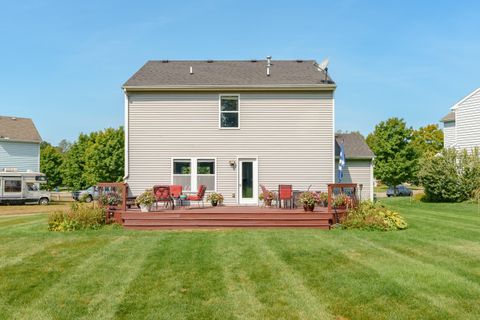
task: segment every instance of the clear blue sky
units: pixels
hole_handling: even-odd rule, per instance
[[[121,89],[123,82],[149,59],[259,59],[271,54],[274,59],[315,59],[319,62],[326,57],[330,58],[330,72],[338,86],[336,97],[336,124],[338,129],[369,133],[378,122],[392,116],[402,117],[413,127],[437,122],[455,102],[480,85],[480,1],[322,1],[139,1],[10,1],[2,0],[0,12],[0,114],[33,118],[44,140],[57,144],[63,137],[73,141],[80,133],[123,124],[123,97]]]

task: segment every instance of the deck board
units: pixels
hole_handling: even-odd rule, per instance
[[[308,213],[301,209],[270,208],[249,206],[221,206],[219,207],[191,208],[177,208],[174,210],[163,208],[158,211],[145,213],[137,209],[129,209],[121,213],[122,222],[125,228],[132,229],[195,229],[199,228],[206,229],[231,228],[310,228],[330,229],[333,219],[333,212],[329,212],[327,208],[318,208],[313,212]]]

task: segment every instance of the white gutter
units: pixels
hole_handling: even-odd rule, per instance
[[[129,101],[126,89],[125,88],[123,89],[124,93],[124,117],[125,124],[124,122],[125,144],[124,150],[125,154],[124,161],[125,161],[124,165],[124,175],[123,180],[126,180],[129,176]]]

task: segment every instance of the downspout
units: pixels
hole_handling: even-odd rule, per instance
[[[124,124],[125,142],[124,153],[125,151],[124,159],[125,163],[124,164],[124,175],[123,180],[125,181],[129,176],[129,101],[127,92],[125,88],[123,88],[124,94],[124,119],[125,123]]]

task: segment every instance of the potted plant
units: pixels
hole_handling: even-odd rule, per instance
[[[267,207],[271,207],[272,203],[272,200],[276,199],[276,196],[274,192],[273,191],[269,191],[264,194],[263,191],[259,196],[259,200],[263,201],[264,205]]]
[[[321,192],[318,194],[319,198],[319,205],[320,203],[323,207],[327,207],[328,205],[328,193],[326,192]]]
[[[306,191],[306,192],[301,193],[298,199],[299,203],[303,204],[304,211],[314,212],[315,204],[319,203],[319,195],[315,192],[310,191]]]
[[[207,197],[207,201],[210,201],[212,206],[217,206],[218,204],[222,204],[222,203],[224,199],[223,195],[220,193],[212,192],[214,193],[210,193]]]
[[[334,197],[333,202],[334,207],[339,208],[345,208],[347,204],[348,200],[348,196],[344,194],[341,194]]]
[[[155,198],[153,194],[152,190],[147,190],[141,194],[137,197],[135,201],[136,205],[140,207],[142,213],[143,212],[148,212],[150,211],[152,206],[155,201]]]

